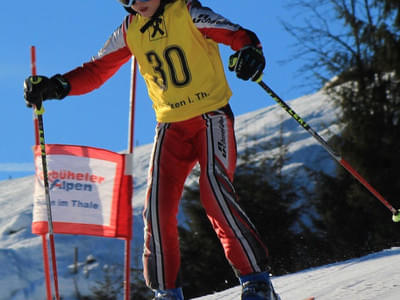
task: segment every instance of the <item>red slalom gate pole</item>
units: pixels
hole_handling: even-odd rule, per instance
[[[129,118],[128,149],[128,153],[132,154],[133,153],[134,143],[134,133],[135,111],[136,94],[137,76],[137,61],[135,57],[132,58],[131,75],[131,81],[130,102],[130,114]]]
[[[132,155],[134,147],[134,131],[135,113],[136,91],[137,66],[137,62],[135,57],[132,58],[131,75],[131,80],[130,103],[129,127],[128,134],[128,153]],[[124,300],[130,300],[130,277],[131,255],[131,239],[126,237],[125,242],[125,269],[124,292]]]
[[[45,274],[45,278],[46,290],[47,300],[52,300],[51,282],[50,275],[49,258],[48,256],[47,241],[45,234],[41,235],[42,239],[42,246],[43,258]]]
[[[43,103],[39,110],[36,106],[34,109],[35,115],[35,139],[36,145],[40,145],[41,149],[42,166],[43,170],[45,193],[47,209],[48,219],[48,226],[49,236],[51,255],[52,266],[53,272],[53,278],[56,300],[60,300],[59,290],[58,283],[58,277],[56,261],[56,255],[54,238],[53,229],[53,225],[51,209],[50,193],[49,188],[47,166],[47,162],[45,145],[44,132],[43,119],[42,115],[44,112]],[[44,261],[46,280],[46,285],[47,295],[49,299],[52,299],[50,283],[47,281],[50,281],[47,247],[47,242],[44,234],[42,240],[43,243]],[[36,50],[35,46],[31,46],[31,66],[32,76],[37,76],[36,63]]]
[[[31,70],[32,76],[36,76],[37,75],[36,60],[36,50],[35,46],[31,46]],[[36,114],[33,112],[35,138],[35,145],[37,145],[38,146],[40,142],[39,141],[38,119]]]

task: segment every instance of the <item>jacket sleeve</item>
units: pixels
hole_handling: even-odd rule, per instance
[[[132,54],[126,44],[126,30],[131,17],[127,16],[123,24],[116,29],[96,56],[92,57],[91,60],[85,63],[81,66],[63,75],[70,82],[71,89],[68,95],[79,95],[91,92],[101,86],[113,75],[119,70],[121,66],[131,59]]]
[[[188,0],[187,3],[190,14],[195,25],[205,37],[214,40],[215,42],[224,44],[229,46],[236,51],[246,46],[250,46],[250,45],[261,48],[261,44],[256,34],[249,30],[243,28],[239,25],[231,22],[227,19],[211,10],[210,8],[204,7],[201,4],[198,0]]]

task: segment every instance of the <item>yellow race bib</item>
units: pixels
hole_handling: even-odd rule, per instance
[[[149,95],[152,101],[158,122],[175,122],[185,120],[222,107],[227,104],[232,93],[227,83],[219,52],[218,44],[210,39],[205,38],[194,24],[187,8],[184,0],[178,0],[170,4],[167,4],[163,15],[157,19],[142,33],[141,28],[151,19],[136,15],[129,26],[127,32],[127,45],[135,56],[138,62],[140,71],[146,83]]]

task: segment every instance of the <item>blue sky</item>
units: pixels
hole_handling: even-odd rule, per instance
[[[82,0],[60,1],[41,0],[39,1],[23,1],[23,5],[17,5],[12,1],[3,1],[0,13],[1,31],[0,64],[0,86],[2,110],[0,121],[1,130],[0,157],[0,180],[33,174],[33,157],[31,147],[34,143],[34,133],[31,109],[26,108],[23,99],[23,80],[30,75],[30,46],[35,45],[37,49],[37,66],[38,74],[50,76],[57,73],[64,73],[80,65],[98,52],[113,31],[122,22],[125,12],[116,0]],[[130,63],[128,63],[118,73],[99,89],[87,95],[68,97],[62,101],[45,101],[44,127],[46,143],[84,145],[102,148],[118,152],[127,148],[130,82]],[[292,46],[295,41],[283,28],[281,20],[290,21],[294,20],[293,13],[284,6],[288,1],[257,0],[253,1],[225,0],[202,0],[203,5],[211,7],[215,11],[257,33],[263,45],[267,64],[264,79],[283,99],[290,100],[314,91],[310,88],[298,88],[304,83],[302,77],[296,74],[301,64],[300,60],[281,63],[294,55]],[[236,116],[274,103],[262,89],[254,83],[241,81],[227,70],[227,77],[234,94],[230,103]],[[135,124],[135,140],[138,145],[152,143],[154,134],[155,118],[142,78],[138,75]],[[232,50],[222,45],[220,48],[225,67]]]

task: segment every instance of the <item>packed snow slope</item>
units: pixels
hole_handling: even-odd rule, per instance
[[[31,233],[34,176],[0,182],[0,300],[45,300],[45,288],[43,268],[41,238]],[[273,278],[273,282],[284,300],[299,299],[312,295],[320,299],[400,299],[399,292],[400,273],[395,268],[400,265],[400,249],[392,249],[360,259],[319,268],[291,275]],[[289,161],[284,170],[287,174],[292,174],[296,171],[300,172],[302,166],[327,172],[333,172],[335,163],[321,146],[280,107],[276,105],[237,117],[235,123],[239,153],[249,147],[273,144],[281,135],[288,146]],[[76,299],[77,290],[82,295],[92,294],[91,288],[104,278],[106,266],[113,266],[122,274],[123,262],[124,242],[120,240],[86,236],[60,235],[56,234],[55,238],[60,292],[64,300]],[[289,102],[290,106],[315,130],[326,139],[340,130],[337,121],[338,111],[321,91]],[[145,195],[147,172],[152,145],[136,147],[134,155],[134,176],[135,188],[133,200],[134,214],[132,253],[132,265],[140,267],[143,235],[143,224],[141,216]],[[239,299],[239,288],[234,288],[223,293],[201,298],[202,299]],[[78,271],[75,275],[71,271],[75,249],[78,250]],[[272,148],[265,152],[265,147],[259,147],[262,151],[259,156],[269,155],[278,149]],[[306,177],[299,174],[299,184],[303,179],[307,183]],[[179,215],[180,223],[183,216]]]
[[[301,300],[314,295],[316,300],[396,300],[400,299],[400,272],[398,268],[400,261],[400,248],[393,248],[385,251],[372,254],[359,258],[307,270],[293,274],[279,277],[271,278],[276,290],[280,295],[283,300]],[[197,298],[197,300],[236,300],[240,299],[240,286],[212,295]]]

